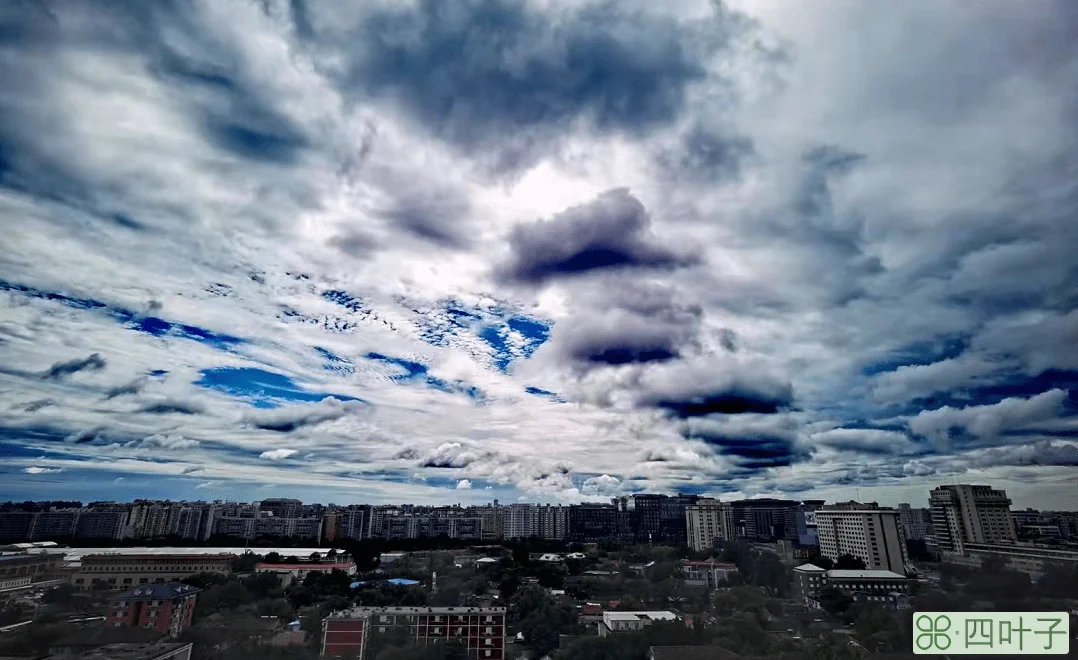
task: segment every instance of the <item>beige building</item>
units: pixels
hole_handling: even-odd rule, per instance
[[[686,506],[685,511],[686,521],[687,543],[693,551],[704,551],[717,547],[718,542],[733,539],[735,530],[732,505],[710,498],[702,498],[693,505]]]
[[[1011,501],[1003,490],[992,489],[989,485],[943,485],[931,491],[930,502],[934,532],[939,549],[944,552],[964,554],[966,544],[1017,544],[1017,536],[1010,508]]]
[[[143,584],[151,584],[172,582],[201,573],[229,574],[232,570],[232,562],[237,556],[233,554],[165,554],[135,555],[113,554],[91,554],[83,556],[71,579],[72,585],[79,589],[90,589],[96,584],[118,589]]]
[[[884,570],[905,576],[908,561],[905,542],[900,531],[897,511],[889,508],[881,508],[875,503],[864,504],[853,501],[822,507],[816,511],[816,521],[821,555],[836,561],[841,555],[850,555],[861,558],[868,570]]]

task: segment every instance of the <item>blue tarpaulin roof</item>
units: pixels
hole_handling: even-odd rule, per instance
[[[394,578],[386,581],[392,584],[399,585],[416,585],[420,583],[415,580],[406,579],[402,578]]]

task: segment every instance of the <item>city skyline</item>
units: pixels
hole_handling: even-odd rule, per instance
[[[864,6],[704,0],[551,3],[486,0],[459,4],[250,1],[167,4],[6,2],[0,14],[0,424],[0,500],[260,500],[271,496],[344,503],[528,502],[569,504],[643,492],[926,505],[928,490],[947,483],[993,484],[1022,508],[1078,510],[1078,86],[1078,10],[1068,2]]]

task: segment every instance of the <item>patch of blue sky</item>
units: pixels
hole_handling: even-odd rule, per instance
[[[467,341],[467,337],[477,337],[485,346],[485,351],[494,367],[505,373],[514,360],[528,357],[549,338],[550,326],[549,322],[522,314],[499,302],[486,305],[468,305],[455,298],[441,300],[433,310],[411,309],[415,314],[420,337],[426,343],[437,346],[447,346],[454,342]]]
[[[532,395],[548,398],[559,403],[565,403],[565,400],[556,394],[546,390],[532,386],[526,386],[525,392]]]
[[[350,361],[335,354],[331,351],[321,346],[314,346],[313,349],[317,353],[325,360],[323,368],[328,371],[338,373],[346,373],[350,374],[355,372],[355,365]]]
[[[334,289],[332,290],[327,290],[322,293],[322,297],[327,300],[347,309],[352,312],[357,312],[363,308],[363,301],[359,298],[352,295],[342,290]]]
[[[262,408],[273,408],[285,403],[308,402],[317,402],[332,397],[342,401],[358,401],[358,398],[342,394],[310,391],[303,389],[289,376],[253,367],[216,367],[202,370],[200,379],[193,383],[202,387],[222,392],[246,401],[251,405]]]
[[[862,375],[869,376],[894,371],[903,366],[925,365],[956,357],[965,351],[968,345],[968,338],[964,336],[947,336],[934,341],[927,341],[915,342],[891,352],[887,355],[862,367]]]
[[[427,366],[419,362],[398,357],[389,356],[371,351],[364,356],[368,359],[381,362],[400,368],[401,372],[390,377],[397,382],[422,382],[434,389],[449,393],[458,393],[463,394],[476,401],[485,400],[485,394],[478,388],[458,380],[448,381],[429,375],[429,370]]]
[[[247,343],[244,339],[190,325],[170,322],[156,317],[141,316],[132,311],[119,307],[113,307],[103,302],[93,299],[76,297],[0,280],[0,290],[5,290],[31,298],[53,301],[74,309],[106,311],[113,320],[130,329],[156,336],[172,336],[197,341],[221,350],[228,350],[237,345]]]

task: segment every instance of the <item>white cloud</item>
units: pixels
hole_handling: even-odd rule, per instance
[[[952,426],[967,430],[967,443],[994,444],[1011,431],[1057,424],[1066,385],[1043,374],[1076,368],[1073,279],[1075,175],[1073,22],[1062,8],[1006,4],[859,7],[838,3],[792,9],[783,3],[730,1],[761,24],[753,29],[736,12],[715,18],[709,2],[658,5],[632,1],[610,5],[610,38],[638,42],[632,11],[644,7],[652,49],[633,49],[656,92],[635,106],[596,91],[571,99],[556,77],[519,97],[560,118],[538,127],[519,112],[497,115],[503,97],[453,98],[471,89],[401,83],[393,100],[354,77],[374,40],[357,39],[375,6],[311,6],[311,35],[302,39],[282,3],[205,3],[155,23],[100,20],[75,3],[56,7],[56,21],[31,48],[18,41],[0,53],[0,64],[18,84],[0,89],[5,126],[0,222],[20,228],[0,236],[4,255],[0,349],[1,425],[23,445],[88,486],[122,473],[233,485],[239,494],[260,484],[367,501],[439,500],[426,476],[493,485],[531,499],[573,501],[639,486],[672,492],[685,483],[749,493],[823,480],[926,479],[944,463],[921,457],[901,433],[844,426],[896,415],[943,450]],[[696,266],[624,263],[601,274],[584,272],[586,253],[543,287],[509,286],[491,276],[509,258],[513,228],[548,219],[620,186],[639,200],[661,245],[699,250]],[[960,393],[1036,375],[1027,395],[990,406],[895,411],[917,397]],[[788,403],[798,412],[682,419],[652,403],[707,403],[717,395]],[[715,438],[763,439],[790,448],[793,465],[740,471]],[[534,39],[467,60],[481,71],[523,71],[548,32],[537,26]],[[715,74],[681,90],[661,55],[703,53]],[[53,365],[99,353],[108,366],[65,379],[40,379]],[[613,259],[654,261],[655,251],[636,244]],[[573,11],[559,11],[558,41],[574,35]],[[41,26],[17,7],[12,17],[31,34]],[[729,37],[730,48],[708,51],[706,35]],[[784,44],[783,57],[760,57],[761,45]],[[937,349],[945,338],[966,346],[959,356]],[[400,104],[443,91],[438,103]],[[1019,467],[1057,475],[1031,458]],[[11,462],[9,472],[40,467]]]
[[[35,466],[30,466],[32,467],[27,467],[22,470],[24,473],[31,474],[52,474],[62,472],[62,468],[51,468]]]
[[[463,479],[458,481],[455,488],[458,490],[470,490],[472,487],[472,482],[467,479]]]
[[[296,454],[298,450],[288,449],[282,449],[284,448],[262,452],[259,456],[260,458],[274,461],[288,458]]]

